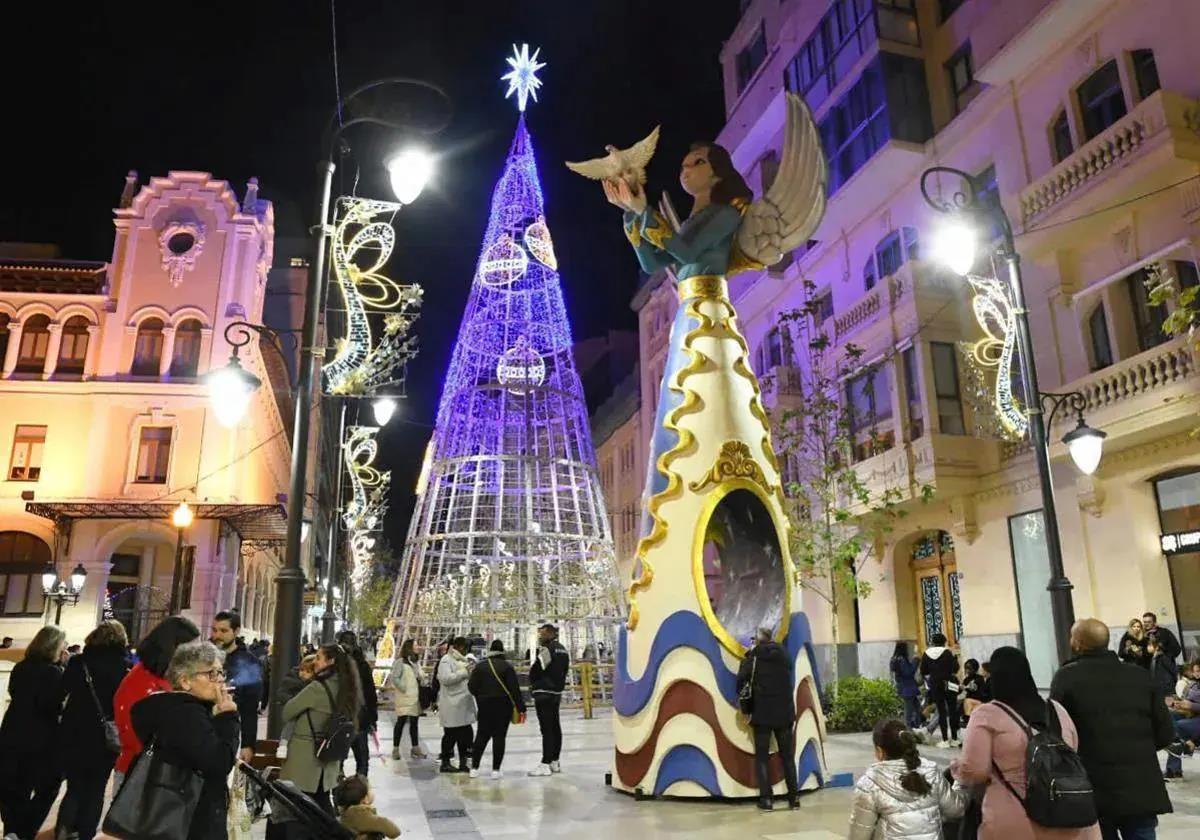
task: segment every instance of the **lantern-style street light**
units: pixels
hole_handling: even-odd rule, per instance
[[[1082,393],[1053,394],[1040,391],[1019,257],[1009,219],[997,200],[989,200],[972,175],[952,167],[936,166],[923,172],[920,187],[927,204],[946,217],[931,243],[932,257],[957,275],[968,275],[980,254],[988,248],[1008,269],[1004,305],[1010,313],[1016,341],[1015,350],[1022,376],[1029,433],[1038,473],[1051,578],[1049,588],[1057,655],[1060,664],[1070,659],[1070,630],[1074,620],[1071,584],[1065,573],[1053,489],[1047,434],[1056,413],[1063,408],[1077,412],[1077,426],[1062,439],[1079,471],[1090,476],[1099,467],[1105,433],[1086,425],[1083,414],[1088,402]],[[963,190],[954,192],[950,202],[931,196],[928,187],[929,178],[942,172],[962,181]],[[995,247],[987,243],[997,229],[1001,235]],[[1007,377],[1011,372],[1001,369],[996,375]],[[1014,339],[1006,334],[1006,342]]]
[[[372,403],[373,415],[377,425],[382,427],[386,425],[394,414],[398,406],[397,401],[393,398],[384,396],[375,399]]]
[[[186,501],[181,501],[172,513],[171,521],[178,533],[173,570],[169,609],[169,615],[178,615],[181,607],[183,568],[183,546],[184,532],[194,522],[194,513]]]
[[[86,570],[80,562],[65,581],[59,579],[56,566],[51,562],[42,574],[42,583],[43,593],[47,603],[53,601],[56,605],[55,624],[60,625],[63,605],[68,602],[73,606],[78,603],[85,584],[87,575]]]

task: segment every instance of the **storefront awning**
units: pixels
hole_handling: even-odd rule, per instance
[[[188,501],[196,519],[219,520],[235,531],[244,545],[249,544],[260,547],[277,547],[285,544],[287,521],[284,505],[278,504],[202,503]],[[172,513],[178,505],[178,501],[163,502],[108,501],[73,500],[69,501],[27,502],[26,512],[66,525],[78,520],[157,520],[170,523]]]

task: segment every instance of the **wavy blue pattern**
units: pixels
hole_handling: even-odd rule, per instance
[[[817,739],[809,739],[801,753],[798,764],[797,773],[798,785],[802,787],[810,776],[816,774],[818,785],[823,787],[825,783],[824,776],[821,769],[821,763],[818,751],[820,747]]]
[[[614,707],[618,714],[629,716],[636,714],[644,708],[652,696],[660,667],[668,654],[677,647],[689,647],[702,653],[709,661],[720,693],[731,706],[736,705],[737,695],[736,672],[729,669],[722,658],[721,647],[701,616],[691,611],[681,610],[667,617],[659,627],[653,641],[646,669],[641,678],[634,680],[629,674],[627,664],[627,630],[621,628],[616,659],[616,678],[614,688]],[[818,699],[820,695],[820,687],[811,640],[811,630],[806,614],[798,611],[792,614],[784,646],[791,662],[795,660],[802,648],[806,652],[813,675]]]
[[[677,745],[668,751],[661,761],[652,795],[661,796],[670,785],[678,781],[690,781],[700,785],[712,796],[718,797],[722,796],[714,764],[710,757],[699,748],[693,745]]]

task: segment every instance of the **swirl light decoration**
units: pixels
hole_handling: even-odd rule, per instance
[[[1011,373],[1016,351],[1016,328],[1015,315],[1007,286],[996,278],[969,274],[966,278],[976,293],[972,300],[972,309],[985,336],[973,344],[973,356],[981,367],[996,369],[994,395],[997,415],[1004,429],[1016,438],[1024,437],[1028,429],[1028,418],[1013,393]]]
[[[338,200],[331,246],[331,261],[338,289],[346,310],[346,335],[338,340],[335,357],[324,366],[327,391],[332,394],[360,396],[403,381],[405,364],[416,354],[416,339],[409,334],[421,302],[422,290],[419,285],[398,283],[382,273],[394,251],[395,233],[390,220],[402,205],[378,200],[343,197]],[[383,334],[375,342],[369,315],[371,311],[390,313],[384,319]]]
[[[391,473],[377,469],[373,463],[378,453],[377,426],[351,426],[346,429],[346,435],[342,448],[344,466],[349,476],[351,499],[342,514],[344,527],[348,533],[351,558],[350,581],[357,595],[370,577],[376,540],[374,534],[380,530],[386,510]]]

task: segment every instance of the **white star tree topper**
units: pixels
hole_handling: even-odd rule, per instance
[[[519,111],[524,112],[529,96],[537,102],[537,90],[543,82],[535,76],[538,71],[547,65],[537,61],[541,48],[536,48],[530,57],[528,44],[522,44],[519,50],[514,43],[512,56],[505,59],[512,69],[500,78],[510,84],[504,98],[509,98],[515,91],[517,95]]]

